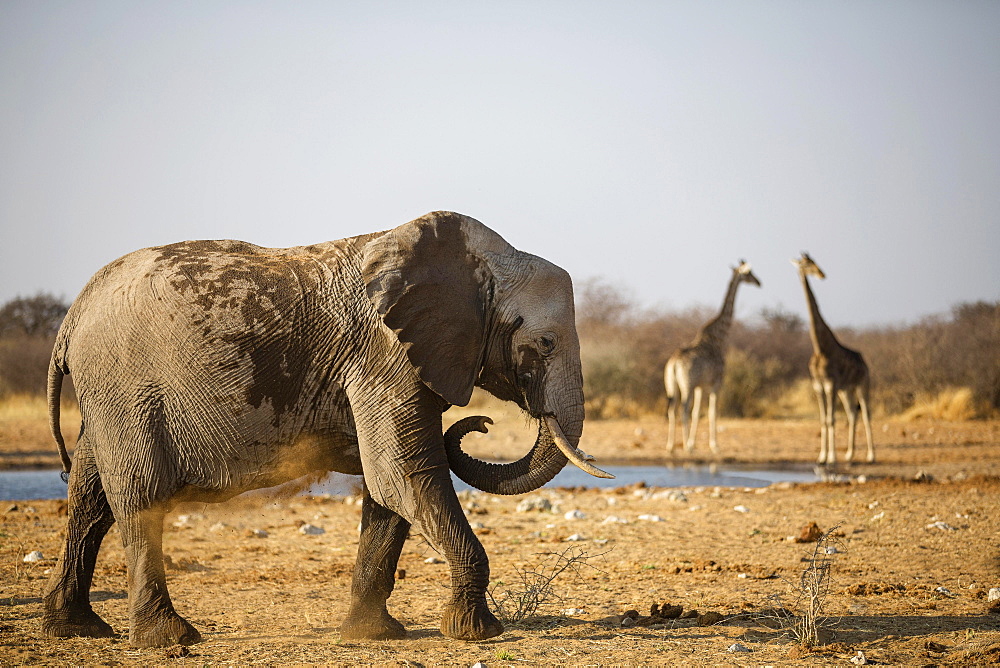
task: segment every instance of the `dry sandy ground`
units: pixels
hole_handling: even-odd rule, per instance
[[[38,635],[41,591],[61,545],[65,508],[58,500],[0,503],[0,664],[214,665],[218,664],[539,665],[851,665],[851,660],[893,665],[990,664],[1000,661],[1000,614],[989,613],[988,590],[1000,586],[1000,422],[876,424],[879,464],[839,468],[843,481],[744,489],[690,488],[677,489],[545,490],[516,499],[463,493],[470,519],[489,553],[496,596],[524,592],[524,572],[547,572],[574,556],[575,564],[547,587],[555,597],[495,640],[469,643],[444,638],[438,631],[440,608],[447,594],[448,569],[417,534],[406,543],[390,608],[410,632],[406,641],[343,642],[337,631],[347,607],[360,510],[355,498],[267,497],[175,509],[165,526],[168,581],[177,609],[200,629],[206,640],[190,648],[140,650],[130,647],[126,638],[51,640]],[[723,421],[720,462],[807,463],[816,456],[817,428],[810,422]],[[825,594],[826,644],[804,651],[795,640],[781,609],[799,614],[806,608],[797,593],[817,544],[792,541],[810,521],[834,533]],[[665,463],[665,424],[652,418],[640,421],[588,422],[582,447],[603,462]],[[116,630],[127,634],[126,578],[121,545],[113,529],[98,563],[93,592],[94,607]],[[490,435],[468,439],[470,449],[484,457],[522,453],[527,436],[523,419],[494,413],[497,424]],[[653,603],[719,615],[719,621],[649,618]],[[520,502],[545,498],[552,509],[518,511]],[[674,455],[676,462],[711,460],[700,445],[694,456]],[[22,556],[37,549],[46,559],[24,564]],[[638,624],[621,623],[627,610],[639,612]],[[302,534],[304,523],[323,528],[325,534]],[[21,449],[42,451],[44,442]]]

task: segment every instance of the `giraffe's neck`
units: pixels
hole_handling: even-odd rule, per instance
[[[724,350],[725,342],[732,322],[735,298],[740,279],[740,275],[735,272],[728,286],[722,307],[718,315],[713,319],[704,325],[696,339],[695,344],[708,344],[720,352]]]
[[[835,337],[830,329],[823,319],[805,273],[800,271],[800,276],[808,303],[810,316],[810,334],[814,351],[818,353],[827,353],[838,345]]]

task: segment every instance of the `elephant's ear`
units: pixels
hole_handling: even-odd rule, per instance
[[[369,242],[363,250],[362,273],[368,296],[384,323],[395,332],[422,381],[449,404],[464,405],[468,403],[480,369],[485,341],[487,288],[489,273],[484,261],[470,249],[465,227],[467,222],[477,222],[455,213],[435,212],[405,224]]]

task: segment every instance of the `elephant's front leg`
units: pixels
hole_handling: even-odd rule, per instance
[[[490,576],[489,563],[485,550],[468,523],[457,498],[447,465],[416,473],[412,478],[415,488],[425,490],[418,498],[417,525],[426,539],[446,557],[451,570],[451,596],[442,613],[441,632],[446,636],[471,641],[487,639],[501,634],[504,630],[502,624],[489,609],[485,598]]]
[[[379,505],[373,501],[366,486],[364,490],[360,538],[351,591],[351,607],[341,628],[342,637],[346,639],[371,639],[378,640],[403,638],[406,634],[404,627],[387,612],[386,602],[393,589],[397,563],[410,526],[400,515]]]
[[[384,393],[354,398],[355,414],[366,484],[373,503],[397,514],[414,526],[429,543],[446,558],[451,568],[452,594],[443,611],[441,630],[447,636],[468,640],[479,640],[499,635],[503,630],[502,625],[489,610],[486,601],[486,591],[489,581],[489,566],[485,551],[466,519],[454,489],[443,442],[440,401],[425,386],[417,386],[408,402],[391,408],[391,417],[386,416]],[[358,584],[355,590],[375,597],[375,590],[389,594],[391,570],[388,566],[372,581],[376,583]],[[375,545],[390,546],[395,539],[375,536],[373,530],[372,545],[362,542],[362,552],[373,552]],[[393,524],[378,511],[372,515],[385,527]]]

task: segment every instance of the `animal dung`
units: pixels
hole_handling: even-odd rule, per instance
[[[665,602],[661,605],[654,603],[651,605],[650,614],[650,618],[676,619],[682,616],[683,611],[683,607],[678,605],[671,605]]]
[[[695,610],[685,611],[681,605],[673,605],[667,602],[657,603],[653,602],[650,607],[650,614],[646,616],[641,615],[637,610],[631,609],[627,610],[620,616],[613,618],[617,625],[624,628],[635,626],[644,627],[667,624],[676,620],[693,620],[699,618],[699,613]]]
[[[697,616],[697,626],[710,626],[720,622],[725,618],[719,612],[710,611]]]

